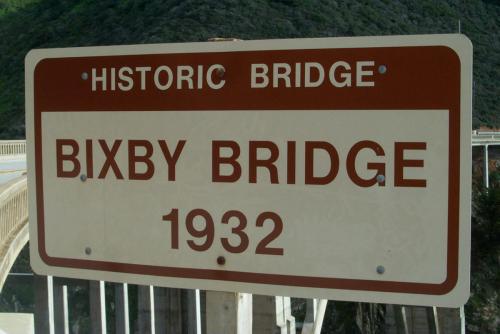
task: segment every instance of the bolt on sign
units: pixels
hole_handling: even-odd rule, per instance
[[[165,286],[358,301],[447,306],[461,306],[469,295],[470,209],[470,156],[472,45],[463,35],[405,36],[191,43],[34,50],[26,56],[26,109],[29,167],[31,259],[34,270],[41,274]]]

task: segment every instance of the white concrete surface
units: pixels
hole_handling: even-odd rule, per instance
[[[34,318],[33,314],[29,313],[0,313],[0,334],[34,334]]]
[[[0,184],[4,183],[21,175],[26,171],[26,156],[18,156],[12,160],[0,160]]]

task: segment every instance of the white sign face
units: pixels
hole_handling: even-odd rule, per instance
[[[462,35],[425,36],[350,38],[176,44],[34,50],[26,58],[26,90],[30,201],[30,236],[32,267],[39,274],[167,286],[358,301],[459,307],[469,295],[470,211],[470,155],[472,46]]]

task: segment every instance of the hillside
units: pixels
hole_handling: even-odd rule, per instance
[[[156,0],[79,0],[0,0],[0,138],[24,137],[24,83],[23,62],[25,54],[32,48],[193,41],[204,41],[211,37],[234,37],[246,39],[407,34],[436,33],[456,33],[461,20],[461,31],[471,39],[474,45],[474,125],[500,126],[500,29],[500,2],[496,0],[449,0],[445,1],[427,0],[416,1],[410,0],[391,1],[387,0],[338,1],[334,0]]]

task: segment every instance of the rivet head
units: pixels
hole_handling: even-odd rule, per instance
[[[387,67],[384,65],[380,65],[378,68],[378,72],[381,74],[385,74],[387,71]]]
[[[88,78],[88,73],[87,72],[83,72],[81,75],[81,79],[83,80],[87,80]]]
[[[86,247],[85,249],[85,253],[86,255],[90,255],[92,253],[92,249],[90,247]]]
[[[376,270],[378,274],[384,274],[385,272],[385,267],[381,265],[377,266]]]
[[[223,265],[227,262],[226,261],[225,257],[221,256],[220,256],[218,257],[217,258],[217,264],[222,265]]]
[[[80,179],[83,183],[84,182],[87,180],[87,176],[85,174],[81,174],[83,175],[80,175]]]
[[[377,175],[376,179],[379,184],[384,182],[385,180],[385,176],[383,175]]]

